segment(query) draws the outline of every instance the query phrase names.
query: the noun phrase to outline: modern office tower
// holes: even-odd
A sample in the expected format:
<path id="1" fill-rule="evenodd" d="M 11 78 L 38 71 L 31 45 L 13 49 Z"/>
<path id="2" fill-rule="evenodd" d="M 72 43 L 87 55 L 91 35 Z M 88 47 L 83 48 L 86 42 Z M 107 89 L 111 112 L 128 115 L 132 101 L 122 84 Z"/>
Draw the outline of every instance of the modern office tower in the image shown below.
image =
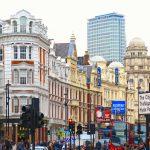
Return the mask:
<path id="1" fill-rule="evenodd" d="M 125 31 L 125 20 L 124 16 L 116 13 L 110 13 L 108 14 L 97 16 L 88 20 L 87 27 L 87 37 L 88 49 L 89 55 L 90 57 L 98 55 L 102 56 L 108 61 L 116 61 L 123 62 L 123 58 L 125 53 L 126 44 Z"/>

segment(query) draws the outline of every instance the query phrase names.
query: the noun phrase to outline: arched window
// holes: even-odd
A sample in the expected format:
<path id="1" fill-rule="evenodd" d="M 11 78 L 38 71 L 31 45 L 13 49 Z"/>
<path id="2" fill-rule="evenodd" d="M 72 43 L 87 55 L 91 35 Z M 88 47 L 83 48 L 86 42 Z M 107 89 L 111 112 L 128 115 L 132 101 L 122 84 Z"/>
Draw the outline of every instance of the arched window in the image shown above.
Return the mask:
<path id="1" fill-rule="evenodd" d="M 2 34 L 2 25 L 0 25 L 0 34 Z"/>
<path id="2" fill-rule="evenodd" d="M 27 18 L 24 16 L 23 15 L 20 19 L 20 32 L 22 33 L 26 33 L 26 26 Z"/>
<path id="3" fill-rule="evenodd" d="M 30 21 L 29 26 L 29 32 L 32 33 L 32 29 L 33 23 L 34 22 Z"/>
<path id="4" fill-rule="evenodd" d="M 19 82 L 19 73 L 17 69 L 15 69 L 14 72 L 14 84 L 18 84 Z"/>
<path id="5" fill-rule="evenodd" d="M 17 31 L 17 22 L 15 21 L 13 21 L 13 32 L 16 33 Z"/>

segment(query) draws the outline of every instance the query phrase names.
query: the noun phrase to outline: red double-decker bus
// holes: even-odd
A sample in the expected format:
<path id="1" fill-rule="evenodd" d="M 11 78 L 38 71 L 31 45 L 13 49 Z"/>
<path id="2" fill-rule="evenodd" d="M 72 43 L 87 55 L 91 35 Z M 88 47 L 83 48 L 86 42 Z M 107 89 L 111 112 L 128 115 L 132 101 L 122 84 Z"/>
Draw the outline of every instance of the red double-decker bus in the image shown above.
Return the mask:
<path id="1" fill-rule="evenodd" d="M 112 126 L 110 140 L 111 138 L 110 143 L 110 150 L 122 150 L 125 144 L 128 143 L 130 146 L 130 144 L 134 144 L 134 125 L 124 121 L 114 121 L 113 123 L 112 121 Z"/>

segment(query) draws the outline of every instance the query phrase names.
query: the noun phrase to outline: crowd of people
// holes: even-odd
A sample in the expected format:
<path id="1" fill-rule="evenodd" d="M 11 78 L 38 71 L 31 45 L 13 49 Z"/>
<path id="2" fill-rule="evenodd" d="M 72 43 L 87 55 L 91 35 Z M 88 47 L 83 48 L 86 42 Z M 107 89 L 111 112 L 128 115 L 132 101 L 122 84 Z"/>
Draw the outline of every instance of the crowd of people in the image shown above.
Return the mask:
<path id="1" fill-rule="evenodd" d="M 30 150 L 30 144 L 29 142 L 21 141 L 17 143 L 17 144 L 8 140 L 5 140 L 5 142 L 0 141 L 0 150 Z M 93 147 L 93 145 L 88 141 L 86 141 L 83 146 L 82 144 L 79 149 L 79 147 L 73 147 L 70 149 L 70 145 L 67 144 L 67 150 L 91 150 L 91 149 L 94 150 L 110 150 L 110 143 L 106 141 L 103 142 L 105 143 L 101 143 L 99 140 L 95 145 L 95 147 Z M 63 142 L 65 141 L 50 141 L 47 143 L 45 143 L 45 145 L 48 149 L 49 150 L 64 150 L 65 148 L 63 147 L 65 143 Z M 143 144 L 137 147 L 134 146 L 136 145 L 132 145 L 124 144 L 124 147 L 123 145 L 122 150 L 146 150 L 146 146 L 147 145 Z M 117 150 L 116 148 L 115 150 Z"/>

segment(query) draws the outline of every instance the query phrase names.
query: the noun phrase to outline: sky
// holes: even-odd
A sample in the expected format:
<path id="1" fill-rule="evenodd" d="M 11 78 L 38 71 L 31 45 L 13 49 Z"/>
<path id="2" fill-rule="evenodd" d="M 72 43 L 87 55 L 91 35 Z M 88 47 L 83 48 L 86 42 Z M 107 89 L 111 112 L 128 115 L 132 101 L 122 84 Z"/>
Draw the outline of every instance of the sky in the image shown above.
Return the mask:
<path id="1" fill-rule="evenodd" d="M 48 28 L 48 35 L 47 33 L 49 39 L 54 39 L 56 42 L 61 43 L 65 42 L 66 43 L 70 41 L 70 37 L 73 32 L 76 36 L 76 40 L 77 50 L 78 56 L 83 56 L 87 48 L 87 20 L 96 16 L 108 13 L 115 12 L 119 13 L 124 15 L 126 23 L 125 25 L 127 45 L 128 47 L 129 42 L 135 37 L 140 37 L 145 43 L 148 48 L 150 54 L 150 4 L 150 0 L 7 0 L 3 1 L 1 0 L 0 19 L 5 20 L 9 19 L 12 14 L 13 16 L 17 12 L 23 9 L 27 10 L 29 12 L 38 19 L 42 19 L 42 21 Z"/>

